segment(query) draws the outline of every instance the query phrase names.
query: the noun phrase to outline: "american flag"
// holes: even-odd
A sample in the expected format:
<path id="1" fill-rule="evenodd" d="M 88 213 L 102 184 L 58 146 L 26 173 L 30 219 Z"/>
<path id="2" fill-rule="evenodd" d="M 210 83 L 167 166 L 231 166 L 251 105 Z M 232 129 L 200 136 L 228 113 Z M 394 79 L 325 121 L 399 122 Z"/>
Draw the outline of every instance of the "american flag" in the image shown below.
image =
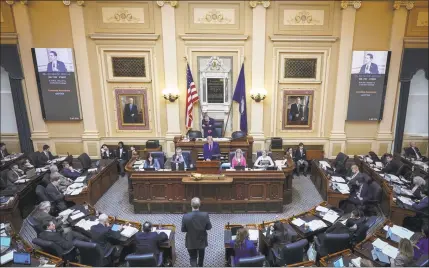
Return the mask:
<path id="1" fill-rule="evenodd" d="M 197 91 L 189 65 L 188 63 L 187 66 L 187 85 L 186 106 L 186 127 L 189 128 L 192 126 L 193 118 L 193 104 L 199 101 L 199 99 Z"/>

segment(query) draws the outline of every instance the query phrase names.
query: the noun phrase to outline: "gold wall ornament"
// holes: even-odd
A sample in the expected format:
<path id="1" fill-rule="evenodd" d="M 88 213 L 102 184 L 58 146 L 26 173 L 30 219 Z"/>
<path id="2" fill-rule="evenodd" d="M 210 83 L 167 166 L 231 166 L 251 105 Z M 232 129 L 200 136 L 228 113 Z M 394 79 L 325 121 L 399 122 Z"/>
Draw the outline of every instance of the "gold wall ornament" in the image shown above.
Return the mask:
<path id="1" fill-rule="evenodd" d="M 398 10 L 402 7 L 404 7 L 408 10 L 412 10 L 414 7 L 415 6 L 415 2 L 413 1 L 394 1 L 393 8 L 394 10 Z"/>
<path id="2" fill-rule="evenodd" d="M 221 11 L 214 9 L 213 9 L 209 11 L 200 18 L 198 18 L 198 23 L 211 24 L 229 24 L 231 23 L 231 19 L 227 18 Z"/>
<path id="3" fill-rule="evenodd" d="M 15 1 L 13 0 L 9 0 L 5 1 L 8 5 L 13 5 Z M 21 0 L 20 3 L 24 5 L 27 5 L 28 3 L 28 1 L 26 0 Z"/>
<path id="4" fill-rule="evenodd" d="M 67 6 L 70 6 L 71 2 L 71 0 L 63 0 L 63 4 Z M 84 2 L 86 1 L 83 1 L 77 0 L 76 3 L 78 6 L 84 6 Z"/>
<path id="5" fill-rule="evenodd" d="M 138 18 L 132 15 L 128 10 L 124 8 L 119 8 L 121 9 L 117 10 L 113 16 L 108 18 L 108 21 L 125 22 L 129 22 L 127 23 L 134 22 L 139 22 L 140 20 L 140 18 Z"/>
<path id="6" fill-rule="evenodd" d="M 268 8 L 270 5 L 270 1 L 249 1 L 249 5 L 253 8 L 254 8 L 259 4 L 261 4 L 264 8 Z"/>
<path id="7" fill-rule="evenodd" d="M 341 8 L 344 9 L 349 8 L 347 7 L 351 6 L 356 9 L 359 9 L 361 7 L 362 3 L 362 1 L 341 1 Z"/>
<path id="8" fill-rule="evenodd" d="M 69 0 L 63 0 L 63 4 L 67 6 L 69 6 L 71 3 L 71 1 Z"/>
<path id="9" fill-rule="evenodd" d="M 159 7 L 163 7 L 166 4 L 170 4 L 171 7 L 176 7 L 178 3 L 178 1 L 156 1 L 156 2 Z"/>

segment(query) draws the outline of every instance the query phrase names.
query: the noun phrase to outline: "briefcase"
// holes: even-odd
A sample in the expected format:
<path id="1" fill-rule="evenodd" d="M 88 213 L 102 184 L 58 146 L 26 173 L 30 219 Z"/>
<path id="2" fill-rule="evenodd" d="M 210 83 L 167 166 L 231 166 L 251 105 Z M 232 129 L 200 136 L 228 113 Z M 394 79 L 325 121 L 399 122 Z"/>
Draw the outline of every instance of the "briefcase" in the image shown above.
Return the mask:
<path id="1" fill-rule="evenodd" d="M 155 149 L 159 147 L 159 140 L 148 140 L 146 143 L 146 148 L 151 149 Z"/>
<path id="2" fill-rule="evenodd" d="M 283 138 L 277 137 L 272 137 L 271 140 L 271 149 L 281 149 L 283 148 L 282 139 Z"/>

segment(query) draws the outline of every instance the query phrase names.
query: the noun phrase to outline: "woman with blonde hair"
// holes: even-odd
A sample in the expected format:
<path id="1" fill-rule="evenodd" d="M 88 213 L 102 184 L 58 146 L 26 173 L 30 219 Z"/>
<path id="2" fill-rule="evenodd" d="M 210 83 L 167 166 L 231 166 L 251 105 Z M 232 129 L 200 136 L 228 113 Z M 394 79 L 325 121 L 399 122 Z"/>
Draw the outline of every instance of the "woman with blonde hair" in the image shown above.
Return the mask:
<path id="1" fill-rule="evenodd" d="M 424 189 L 426 182 L 423 178 L 419 176 L 415 176 L 413 179 L 413 187 L 411 190 L 411 191 L 415 198 L 422 199 L 422 195 L 421 194 Z"/>
<path id="2" fill-rule="evenodd" d="M 235 155 L 231 162 L 231 168 L 233 168 L 233 169 L 237 166 L 241 166 L 246 167 L 247 165 L 246 160 L 241 149 L 237 149 L 235 153 Z"/>
<path id="3" fill-rule="evenodd" d="M 247 229 L 246 228 L 242 228 L 237 231 L 236 238 L 235 240 L 231 240 L 230 243 L 231 248 L 233 248 L 234 252 L 234 263 L 237 264 L 240 258 L 244 258 L 256 256 L 257 255 L 257 251 L 255 245 L 249 239 L 249 234 Z"/>
<path id="4" fill-rule="evenodd" d="M 403 238 L 399 241 L 398 250 L 399 250 L 398 254 L 395 259 L 391 258 L 390 263 L 391 261 L 391 267 L 410 267 L 415 266 L 413 258 L 414 258 L 414 251 L 413 246 L 410 240 L 405 238 Z"/>

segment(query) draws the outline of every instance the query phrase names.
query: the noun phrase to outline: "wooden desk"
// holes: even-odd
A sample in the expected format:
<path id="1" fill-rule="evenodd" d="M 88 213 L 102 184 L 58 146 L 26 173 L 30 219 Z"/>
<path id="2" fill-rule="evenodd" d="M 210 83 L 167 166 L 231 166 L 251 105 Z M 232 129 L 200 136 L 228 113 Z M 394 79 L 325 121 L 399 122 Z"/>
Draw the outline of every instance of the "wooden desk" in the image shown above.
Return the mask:
<path id="1" fill-rule="evenodd" d="M 32 253 L 32 266 L 33 264 L 33 258 L 35 258 L 39 263 L 40 265 L 40 261 L 42 258 L 49 262 L 47 264 L 55 265 L 55 267 L 62 267 L 64 263 L 62 259 L 60 258 L 47 253 L 39 250 L 34 250 Z"/>
<path id="2" fill-rule="evenodd" d="M 285 180 L 283 192 L 284 193 L 283 198 L 284 205 L 285 204 L 290 204 L 292 201 L 292 186 L 293 176 L 293 172 L 295 168 L 295 164 L 291 157 L 289 155 L 287 158 L 287 167 L 284 167 L 282 170 L 285 176 Z"/>
<path id="3" fill-rule="evenodd" d="M 106 166 L 100 171 L 92 176 L 93 177 L 87 180 L 88 187 L 81 192 L 80 194 L 76 195 L 69 195 L 65 196 L 65 200 L 74 202 L 76 204 L 82 204 L 87 203 L 93 205 L 97 202 L 118 179 L 118 175 L 117 164 L 116 160 L 109 159 Z"/>
<path id="4" fill-rule="evenodd" d="M 10 222 L 14 230 L 20 230 L 22 226 L 23 219 L 21 215 L 21 213 L 18 206 L 19 202 L 19 198 L 17 194 L 15 194 L 12 201 L 11 199 L 7 205 L 0 206 L 0 213 L 1 211 L 0 218 L 0 222 L 4 223 L 6 222 Z"/>
<path id="5" fill-rule="evenodd" d="M 349 267 L 350 263 L 351 265 L 351 260 L 360 257 L 354 254 L 350 251 L 352 250 L 348 249 L 332 254 L 328 255 L 320 259 L 320 266 L 323 267 L 334 267 L 334 261 L 335 263 L 338 259 L 343 258 L 343 261 L 344 267 Z"/>
<path id="6" fill-rule="evenodd" d="M 218 142 L 219 144 L 221 154 L 225 153 L 229 155 L 229 152 L 233 152 L 237 149 L 242 149 L 246 156 L 246 161 L 248 166 L 251 167 L 252 165 L 253 141 L 254 143 L 253 137 L 247 135 L 247 139 L 239 139 L 235 140 L 223 141 Z M 203 141 L 183 141 L 181 136 L 175 136 L 174 139 L 175 148 L 179 147 L 186 151 L 191 151 L 191 157 L 194 162 L 198 159 L 198 153 L 203 153 L 203 145 L 207 142 Z"/>
<path id="7" fill-rule="evenodd" d="M 0 161 L 0 172 L 7 169 L 12 165 L 25 158 L 26 157 L 24 153 L 18 153 L 20 154 L 15 154 L 16 157 L 8 161 Z"/>
<path id="8" fill-rule="evenodd" d="M 287 220 L 291 225 L 297 232 L 299 236 L 306 239 L 323 232 L 329 227 L 333 224 L 332 223 L 325 221 L 321 218 L 315 215 L 310 211 L 309 211 L 293 216 Z M 308 229 L 305 229 L 304 224 L 300 226 L 299 227 L 293 224 L 292 223 L 293 220 L 299 218 L 306 222 L 309 222 L 313 220 L 321 220 L 325 223 L 327 227 L 319 229 L 315 231 L 312 231 Z"/>
<path id="9" fill-rule="evenodd" d="M 255 224 L 248 224 L 244 225 L 240 224 L 229 224 L 224 226 L 224 238 L 225 258 L 225 266 L 231 266 L 231 258 L 234 254 L 234 250 L 235 249 L 231 248 L 230 242 L 232 239 L 232 231 L 231 233 L 232 228 L 246 228 L 249 230 L 253 230 L 257 229 L 257 225 Z M 255 246 L 257 246 L 258 240 L 260 244 L 260 235 L 257 241 L 252 241 Z"/>
<path id="10" fill-rule="evenodd" d="M 375 235 L 376 235 L 381 238 L 386 239 L 389 241 L 397 247 L 398 246 L 398 242 L 393 241 L 390 237 L 388 238 L 386 238 L 387 234 L 388 233 L 384 230 L 384 226 L 389 225 L 387 226 L 393 227 L 394 223 L 388 219 L 386 221 L 375 231 Z M 410 241 L 414 244 L 416 244 L 423 235 L 419 232 L 413 232 L 415 233 L 411 236 Z M 401 226 L 403 225 L 398 225 Z"/>
<path id="11" fill-rule="evenodd" d="M 294 264 L 286 265 L 286 267 L 317 267 L 314 261 L 305 261 L 303 262 L 302 262 Z"/>
<path id="12" fill-rule="evenodd" d="M 373 260 L 371 252 L 373 249 L 372 243 L 377 239 L 380 237 L 373 235 L 368 237 L 364 240 L 356 245 L 354 249 L 354 252 L 356 255 L 369 260 L 373 262 L 374 265 L 378 267 L 382 267 L 387 265 L 389 264 L 381 262 L 377 259 L 378 260 Z M 388 243 L 393 246 L 396 246 L 391 242 L 393 241 L 389 241 L 384 238 L 380 238 L 382 240 Z"/>
<path id="13" fill-rule="evenodd" d="M 428 175 L 428 171 L 425 171 L 421 166 L 417 165 L 416 166 L 413 162 L 406 158 L 402 156 L 398 153 L 394 153 L 394 158 L 399 160 L 403 163 L 411 167 L 415 167 L 414 168 L 413 172 L 415 176 L 420 176 L 423 178 L 424 178 Z"/>
<path id="14" fill-rule="evenodd" d="M 181 181 L 184 177 L 189 176 L 192 172 L 182 171 L 162 171 L 154 172 L 150 171 L 144 172 L 132 172 L 131 179 L 134 199 L 132 201 L 134 205 L 134 209 L 136 213 L 184 213 L 191 210 L 190 202 L 193 197 L 198 196 L 202 201 L 202 209 L 209 212 L 226 213 L 267 212 L 279 212 L 283 211 L 283 187 L 285 179 L 285 174 L 281 171 L 228 171 L 221 173 L 232 178 L 234 182 L 227 184 L 185 184 Z"/>
<path id="15" fill-rule="evenodd" d="M 206 178 L 199 180 L 195 180 L 191 177 L 186 177 L 182 178 L 182 183 L 185 184 L 196 184 L 200 185 L 209 184 L 230 184 L 233 182 L 233 178 L 231 177 L 215 178 Z"/>
<path id="16" fill-rule="evenodd" d="M 416 216 L 416 212 L 413 210 L 401 207 L 392 201 L 392 203 L 390 209 L 390 219 L 394 224 L 402 226 L 403 224 L 403 220 L 407 217 L 412 217 Z"/>

